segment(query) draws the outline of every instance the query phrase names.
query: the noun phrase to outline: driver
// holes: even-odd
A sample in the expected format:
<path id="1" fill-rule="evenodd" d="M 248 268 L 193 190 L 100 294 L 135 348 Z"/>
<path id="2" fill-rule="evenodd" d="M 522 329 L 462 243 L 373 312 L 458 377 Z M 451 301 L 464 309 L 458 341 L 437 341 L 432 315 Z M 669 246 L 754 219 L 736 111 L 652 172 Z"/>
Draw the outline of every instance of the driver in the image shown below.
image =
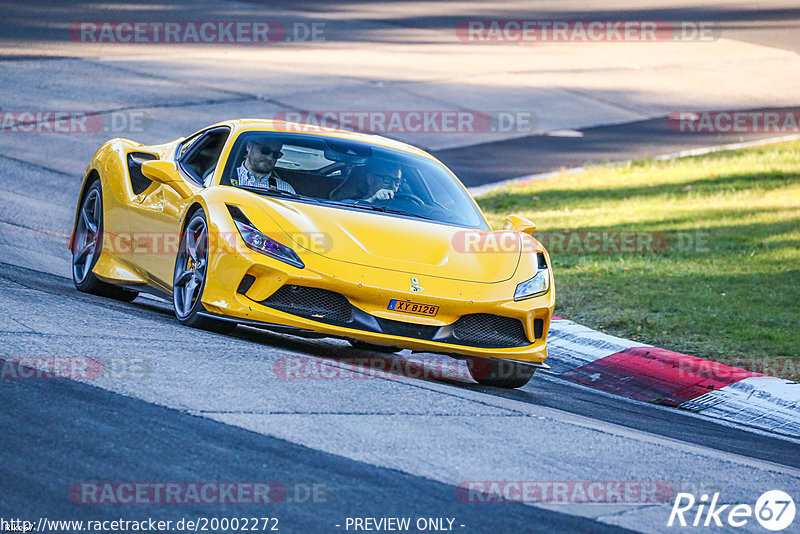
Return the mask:
<path id="1" fill-rule="evenodd" d="M 402 172 L 400 165 L 384 160 L 376 158 L 370 158 L 365 167 L 365 176 L 358 180 L 347 180 L 331 193 L 330 198 L 336 201 L 347 199 L 360 200 L 368 202 L 373 202 L 377 200 L 385 200 L 394 198 L 395 194 L 403 183 Z"/>
<path id="2" fill-rule="evenodd" d="M 261 188 L 265 189 L 274 188 L 292 193 L 296 193 L 292 185 L 280 178 L 274 170 L 276 162 L 284 155 L 281 151 L 283 145 L 279 140 L 271 139 L 255 139 L 246 141 L 246 155 L 242 164 L 236 169 L 236 178 L 231 180 L 232 185 L 237 185 Z"/>

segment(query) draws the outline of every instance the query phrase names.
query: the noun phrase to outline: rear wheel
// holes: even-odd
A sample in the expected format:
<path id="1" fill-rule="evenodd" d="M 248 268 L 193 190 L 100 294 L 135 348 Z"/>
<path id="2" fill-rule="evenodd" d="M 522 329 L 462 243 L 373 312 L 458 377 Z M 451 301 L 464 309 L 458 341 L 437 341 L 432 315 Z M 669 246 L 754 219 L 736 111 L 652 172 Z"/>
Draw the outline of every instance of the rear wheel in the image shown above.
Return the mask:
<path id="1" fill-rule="evenodd" d="M 103 222 L 102 189 L 100 181 L 96 180 L 87 189 L 80 206 L 72 246 L 72 273 L 74 285 L 79 291 L 129 302 L 133 300 L 138 296 L 138 292 L 118 287 L 100 280 L 92 271 L 100 256 L 102 248 Z"/>
<path id="2" fill-rule="evenodd" d="M 483 385 L 512 389 L 521 387 L 527 384 L 533 376 L 535 371 L 534 367 L 498 359 L 486 358 L 472 358 L 467 360 L 469 372 L 474 380 Z"/>
<path id="3" fill-rule="evenodd" d="M 208 227 L 205 215 L 202 210 L 197 210 L 191 217 L 182 235 L 175 265 L 173 283 L 173 303 L 176 316 L 180 323 L 192 327 L 213 331 L 219 333 L 231 333 L 235 328 L 237 323 L 218 320 L 200 315 L 204 310 L 201 300 L 207 277 L 208 259 Z"/>

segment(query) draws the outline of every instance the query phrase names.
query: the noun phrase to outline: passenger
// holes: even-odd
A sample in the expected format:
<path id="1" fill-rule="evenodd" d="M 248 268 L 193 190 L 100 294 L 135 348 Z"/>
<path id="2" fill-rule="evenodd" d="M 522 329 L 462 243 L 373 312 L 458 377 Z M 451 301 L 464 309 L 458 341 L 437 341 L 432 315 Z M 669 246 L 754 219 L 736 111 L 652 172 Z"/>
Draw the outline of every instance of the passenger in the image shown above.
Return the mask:
<path id="1" fill-rule="evenodd" d="M 400 165 L 376 158 L 370 158 L 366 164 L 363 176 L 352 175 L 331 193 L 330 199 L 336 201 L 348 199 L 370 202 L 393 199 L 403 182 L 402 171 Z"/>
<path id="2" fill-rule="evenodd" d="M 266 189 L 273 188 L 292 193 L 296 193 L 291 184 L 280 178 L 274 168 L 276 163 L 282 156 L 282 143 L 277 140 L 258 139 L 246 142 L 246 155 L 242 164 L 236 170 L 237 176 L 231 180 L 231 184 L 235 186 L 239 185 Z"/>

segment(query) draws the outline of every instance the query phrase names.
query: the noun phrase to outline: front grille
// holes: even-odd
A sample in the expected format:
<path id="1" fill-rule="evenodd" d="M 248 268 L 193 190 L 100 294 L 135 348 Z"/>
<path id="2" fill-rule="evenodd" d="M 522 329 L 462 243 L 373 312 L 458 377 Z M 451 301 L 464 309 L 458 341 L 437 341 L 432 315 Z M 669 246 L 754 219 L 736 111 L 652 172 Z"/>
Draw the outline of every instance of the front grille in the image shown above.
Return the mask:
<path id="1" fill-rule="evenodd" d="M 487 348 L 507 348 L 529 345 L 522 322 L 517 319 L 489 314 L 472 314 L 463 316 L 454 323 L 442 327 L 388 319 L 377 317 L 355 307 L 341 294 L 324 289 L 294 285 L 284 285 L 261 303 L 276 310 L 320 322 L 364 331 L 375 332 L 408 338 L 435 341 L 449 344 Z"/>
<path id="2" fill-rule="evenodd" d="M 524 329 L 522 322 L 517 319 L 489 314 L 469 314 L 462 317 L 453 324 L 453 336 L 465 344 L 494 348 L 523 346 L 529 344 Z"/>
<path id="3" fill-rule="evenodd" d="M 432 340 L 439 331 L 439 327 L 435 326 L 411 323 L 381 318 L 376 318 L 382 332 L 386 334 L 426 340 Z"/>
<path id="4" fill-rule="evenodd" d="M 314 320 L 336 324 L 347 323 L 352 321 L 353 307 L 345 297 L 338 293 L 322 289 L 293 285 L 285 285 L 280 288 L 272 295 L 262 302 L 265 305 L 283 312 Z"/>

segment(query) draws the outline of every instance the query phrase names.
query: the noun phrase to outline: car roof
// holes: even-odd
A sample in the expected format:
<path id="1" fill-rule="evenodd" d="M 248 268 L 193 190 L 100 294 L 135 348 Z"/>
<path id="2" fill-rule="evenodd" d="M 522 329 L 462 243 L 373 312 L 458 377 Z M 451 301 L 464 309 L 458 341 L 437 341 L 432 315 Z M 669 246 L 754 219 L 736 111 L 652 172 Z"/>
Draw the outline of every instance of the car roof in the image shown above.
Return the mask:
<path id="1" fill-rule="evenodd" d="M 318 135 L 361 142 L 400 150 L 428 158 L 435 159 L 432 155 L 412 145 L 381 136 L 331 128 L 321 127 L 313 125 L 266 119 L 252 119 L 242 118 L 222 122 L 210 127 L 227 125 L 232 127 L 237 134 L 248 131 L 262 131 L 282 133 L 293 133 Z"/>

